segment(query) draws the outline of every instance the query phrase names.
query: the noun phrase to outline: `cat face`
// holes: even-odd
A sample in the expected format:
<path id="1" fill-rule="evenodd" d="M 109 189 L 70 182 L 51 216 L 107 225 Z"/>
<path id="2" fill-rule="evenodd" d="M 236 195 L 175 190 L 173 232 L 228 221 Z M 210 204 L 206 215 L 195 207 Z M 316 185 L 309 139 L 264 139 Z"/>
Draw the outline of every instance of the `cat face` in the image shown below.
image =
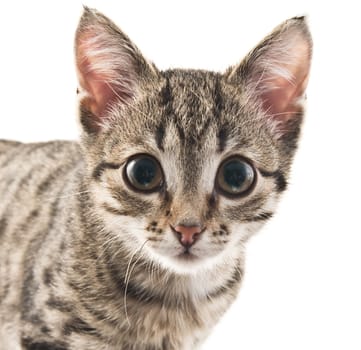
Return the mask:
<path id="1" fill-rule="evenodd" d="M 81 89 L 80 100 L 84 152 L 87 158 L 91 180 L 92 195 L 96 204 L 96 214 L 104 224 L 104 234 L 110 244 L 122 244 L 132 253 L 141 250 L 153 260 L 178 272 L 188 273 L 207 266 L 225 262 L 238 256 L 244 242 L 272 216 L 280 194 L 286 187 L 290 163 L 296 147 L 303 111 L 299 103 L 305 89 L 311 54 L 310 39 L 303 19 L 294 19 L 287 22 L 267 38 L 239 65 L 222 74 L 203 71 L 183 70 L 159 71 L 142 57 L 139 51 L 121 31 L 105 17 L 92 10 L 85 10 L 77 34 L 76 44 L 77 62 Z"/>

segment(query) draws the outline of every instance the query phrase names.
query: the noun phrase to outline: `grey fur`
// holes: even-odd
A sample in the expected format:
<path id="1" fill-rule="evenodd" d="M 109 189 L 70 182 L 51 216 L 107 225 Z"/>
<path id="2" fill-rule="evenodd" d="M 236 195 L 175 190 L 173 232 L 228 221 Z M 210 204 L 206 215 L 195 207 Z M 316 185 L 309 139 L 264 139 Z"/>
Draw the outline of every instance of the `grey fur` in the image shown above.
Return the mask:
<path id="1" fill-rule="evenodd" d="M 303 18 L 291 19 L 280 26 L 239 65 L 231 68 L 225 74 L 192 70 L 173 70 L 162 72 L 143 58 L 140 52 L 116 26 L 95 10 L 85 9 L 77 34 L 76 50 L 80 81 L 80 116 L 83 126 L 82 142 L 53 142 L 33 145 L 0 140 L 0 349 L 117 350 L 189 350 L 198 347 L 236 297 L 243 275 L 244 243 L 272 216 L 280 195 L 285 189 L 302 122 L 303 108 L 292 101 L 292 108 L 279 115 L 270 115 L 262 103 L 262 98 L 271 88 L 267 85 L 272 72 L 283 71 L 275 66 L 284 64 L 285 59 L 279 44 L 290 47 L 289 34 L 298 35 L 308 51 L 307 57 L 293 59 L 306 60 L 307 76 L 311 52 L 311 40 Z M 240 198 L 226 198 L 219 193 L 214 185 L 218 167 L 224 159 L 234 154 L 245 157 L 256 170 L 257 183 L 250 193 Z M 141 153 L 152 154 L 162 166 L 165 184 L 160 192 L 150 194 L 137 193 L 128 188 L 123 178 L 123 169 L 129 157 Z M 175 256 L 183 250 L 169 226 L 178 224 L 189 225 L 201 222 L 206 229 L 191 250 L 198 259 L 183 261 Z M 87 35 L 95 29 L 101 30 L 104 48 L 97 41 L 97 52 L 85 57 Z M 109 79 L 99 88 L 111 99 L 101 102 L 91 82 L 93 72 Z M 271 73 L 262 65 L 267 58 L 273 65 Z M 108 66 L 100 67 L 97 60 L 101 56 Z M 116 55 L 124 65 L 111 61 Z"/>

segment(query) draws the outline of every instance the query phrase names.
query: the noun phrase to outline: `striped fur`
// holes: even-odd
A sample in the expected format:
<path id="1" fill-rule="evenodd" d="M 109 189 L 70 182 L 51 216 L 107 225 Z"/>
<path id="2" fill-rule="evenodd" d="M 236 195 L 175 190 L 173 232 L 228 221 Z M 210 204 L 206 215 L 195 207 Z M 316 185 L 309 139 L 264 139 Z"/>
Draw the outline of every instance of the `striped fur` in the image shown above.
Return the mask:
<path id="1" fill-rule="evenodd" d="M 192 70 L 159 71 L 142 57 L 139 51 L 115 25 L 97 11 L 85 9 L 77 34 L 76 50 L 80 84 L 80 116 L 83 127 L 82 142 L 56 142 L 29 144 L 0 140 L 0 350 L 120 350 L 192 350 L 198 347 L 236 297 L 243 275 L 244 246 L 248 238 L 272 217 L 281 193 L 286 189 L 291 163 L 296 148 L 304 110 L 299 103 L 304 91 L 304 77 L 308 74 L 311 46 L 310 38 L 303 19 L 293 19 L 278 28 L 239 65 L 231 68 L 225 74 Z M 224 160 L 234 155 L 247 159 L 255 170 L 256 184 L 242 197 L 228 197 L 219 192 L 215 183 L 218 169 Z M 158 160 L 164 177 L 161 188 L 153 193 L 141 193 L 131 188 L 125 180 L 124 169 L 128 160 L 136 154 L 149 154 Z M 186 252 L 171 228 L 180 225 L 201 223 L 204 229 L 194 245 Z M 286 95 L 296 86 L 292 92 L 297 101 L 289 100 L 284 110 L 270 113 L 265 106 L 265 93 Z M 260 79 L 259 70 L 266 70 L 269 62 L 271 66 Z M 293 53 L 301 47 L 307 55 Z M 285 46 L 288 50 L 285 56 L 280 57 Z M 280 80 L 280 87 L 271 85 Z"/>

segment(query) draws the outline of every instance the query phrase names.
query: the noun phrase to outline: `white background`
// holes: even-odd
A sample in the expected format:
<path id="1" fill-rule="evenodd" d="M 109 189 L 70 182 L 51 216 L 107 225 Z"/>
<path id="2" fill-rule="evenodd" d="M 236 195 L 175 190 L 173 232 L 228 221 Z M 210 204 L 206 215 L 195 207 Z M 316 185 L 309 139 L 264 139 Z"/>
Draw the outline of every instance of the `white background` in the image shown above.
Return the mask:
<path id="1" fill-rule="evenodd" d="M 361 115 L 360 110 L 361 48 L 361 21 L 356 1 L 294 1 L 172 1 L 89 1 L 85 4 L 99 9 L 113 19 L 128 34 L 147 57 L 163 69 L 170 67 L 187 67 L 223 70 L 229 65 L 234 64 L 275 26 L 287 18 L 307 13 L 314 40 L 314 59 L 308 93 L 308 112 L 301 145 L 295 163 L 291 187 L 282 202 L 277 215 L 266 228 L 249 242 L 245 280 L 239 298 L 214 331 L 204 346 L 205 350 L 232 349 L 251 350 L 275 349 L 280 350 L 361 349 L 361 238 L 360 187 Z M 57 139 L 75 139 L 78 135 L 75 104 L 76 78 L 73 62 L 73 36 L 81 10 L 81 1 L 8 1 L 0 6 L 0 137 L 30 141 Z"/>

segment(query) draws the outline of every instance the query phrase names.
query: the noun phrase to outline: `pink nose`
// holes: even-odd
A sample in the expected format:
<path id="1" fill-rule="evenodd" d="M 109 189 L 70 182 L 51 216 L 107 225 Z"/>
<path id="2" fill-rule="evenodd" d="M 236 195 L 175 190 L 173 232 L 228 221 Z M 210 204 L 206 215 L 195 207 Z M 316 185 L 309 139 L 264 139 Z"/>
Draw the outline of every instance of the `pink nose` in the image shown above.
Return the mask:
<path id="1" fill-rule="evenodd" d="M 189 248 L 193 245 L 198 238 L 202 231 L 202 227 L 198 225 L 192 226 L 178 225 L 174 227 L 174 230 L 177 235 L 180 242 L 184 247 Z"/>

